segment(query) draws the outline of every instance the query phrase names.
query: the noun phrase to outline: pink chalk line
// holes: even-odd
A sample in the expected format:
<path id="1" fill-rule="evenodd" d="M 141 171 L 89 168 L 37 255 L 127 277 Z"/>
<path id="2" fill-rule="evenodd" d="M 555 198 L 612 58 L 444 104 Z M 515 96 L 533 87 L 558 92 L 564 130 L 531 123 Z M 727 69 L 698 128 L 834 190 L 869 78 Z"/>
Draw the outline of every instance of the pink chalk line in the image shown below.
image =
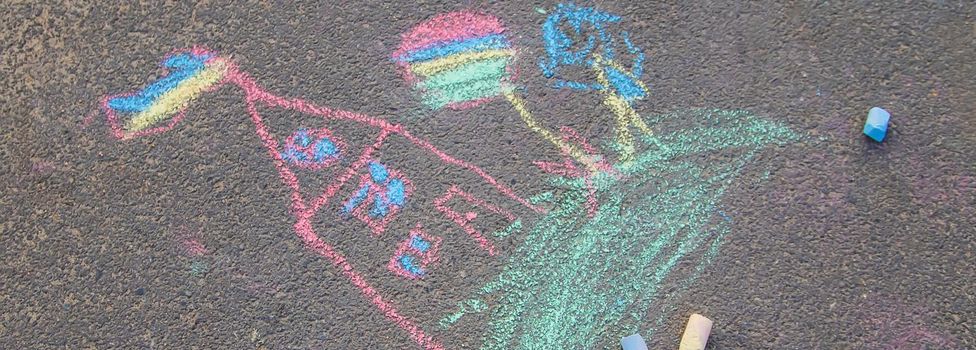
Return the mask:
<path id="1" fill-rule="evenodd" d="M 456 185 L 452 185 L 447 193 L 437 198 L 434 202 L 435 208 L 457 224 L 477 242 L 481 248 L 486 250 L 492 256 L 496 255 L 496 250 L 493 244 L 470 224 L 478 215 L 470 211 L 467 215 L 462 215 L 456 211 L 446 206 L 446 203 L 455 196 L 459 196 L 468 202 L 478 207 L 484 208 L 499 215 L 504 216 L 511 222 L 516 220 L 515 215 L 510 212 L 471 195 L 459 189 Z"/>
<path id="2" fill-rule="evenodd" d="M 443 349 L 442 345 L 424 332 L 415 322 L 401 315 L 395 306 L 381 296 L 355 269 L 344 256 L 319 237 L 311 226 L 310 221 L 318 208 L 311 210 L 307 207 L 300 191 L 300 186 L 296 176 L 288 167 L 278 151 L 278 144 L 276 140 L 268 131 L 257 111 L 255 104 L 255 96 L 245 89 L 247 108 L 256 126 L 256 132 L 264 142 L 284 183 L 292 189 L 292 210 L 297 219 L 295 226 L 295 232 L 303 241 L 308 249 L 330 260 L 353 285 L 360 289 L 361 293 L 389 319 L 399 327 L 407 332 L 413 340 L 426 349 L 437 350 Z M 355 169 L 365 164 L 364 158 L 368 161 L 371 151 L 379 145 L 375 144 L 365 150 L 361 159 L 352 165 L 346 173 L 329 187 L 323 197 L 332 197 L 341 185 L 355 173 Z M 249 78 L 243 74 L 232 73 L 234 81 L 244 81 Z M 378 138 L 377 143 L 381 143 L 388 134 L 388 130 L 383 130 Z"/>
<path id="3" fill-rule="evenodd" d="M 336 193 L 346 183 L 370 161 L 374 152 L 380 148 L 387 137 L 394 134 L 402 136 L 417 146 L 434 154 L 443 162 L 463 168 L 476 174 L 503 194 L 536 212 L 545 213 L 544 209 L 515 194 L 512 189 L 499 182 L 478 166 L 450 156 L 427 141 L 408 132 L 401 126 L 379 119 L 343 110 L 337 110 L 315 105 L 302 99 L 281 97 L 270 93 L 263 89 L 246 73 L 239 71 L 237 65 L 227 59 L 227 72 L 221 81 L 207 90 L 213 91 L 226 84 L 238 85 L 244 92 L 246 108 L 256 129 L 256 133 L 268 150 L 283 183 L 292 190 L 291 199 L 291 211 L 297 220 L 294 227 L 296 233 L 303 241 L 306 248 L 330 260 L 353 285 L 391 321 L 409 334 L 412 339 L 423 348 L 435 350 L 443 349 L 442 345 L 431 336 L 426 334 L 415 322 L 400 314 L 395 306 L 383 298 L 349 262 L 345 257 L 317 235 L 310 222 L 312 218 Z M 257 109 L 257 102 L 270 107 L 279 107 L 317 116 L 327 119 L 348 120 L 379 129 L 379 133 L 374 143 L 365 148 L 357 161 L 353 162 L 340 177 L 327 186 L 323 193 L 308 204 L 302 195 L 299 181 L 280 154 L 278 141 L 272 136 Z M 127 94 L 104 97 L 99 105 L 106 115 L 113 136 L 120 139 L 130 139 L 164 132 L 173 129 L 185 116 L 185 109 L 178 112 L 166 125 L 135 132 L 126 132 L 118 115 L 108 105 L 109 99 Z M 484 203 L 486 207 L 507 217 L 515 217 L 509 213 Z M 460 192 L 455 193 L 471 201 L 479 200 Z M 84 125 L 90 122 L 85 118 Z"/>
<path id="4" fill-rule="evenodd" d="M 181 224 L 177 229 L 176 238 L 179 242 L 179 247 L 182 254 L 191 257 L 199 257 L 210 253 L 209 251 L 201 241 L 200 237 L 203 229 L 199 229 L 195 232 L 191 232 L 191 229 L 185 224 Z"/>
<path id="5" fill-rule="evenodd" d="M 469 11 L 459 11 L 450 13 L 440 14 L 415 27 L 410 31 L 401 35 L 402 42 L 398 50 L 394 53 L 394 57 L 399 57 L 410 51 L 424 48 L 434 44 L 444 43 L 463 40 L 493 34 L 501 34 L 506 30 L 497 17 Z"/>
<path id="6" fill-rule="evenodd" d="M 422 225 L 418 223 L 416 227 L 411 232 L 407 239 L 399 243 L 398 247 L 392 256 L 387 266 L 388 270 L 400 276 L 412 279 L 418 279 L 422 277 L 408 272 L 404 268 L 400 266 L 398 258 L 409 252 L 421 256 L 421 260 L 420 264 L 421 268 L 425 268 L 438 260 L 439 256 L 438 252 L 442 239 L 439 237 L 429 235 L 423 230 Z M 416 236 L 426 241 L 430 244 L 426 251 L 421 251 L 411 245 Z"/>
<path id="7" fill-rule="evenodd" d="M 206 255 L 209 252 L 204 245 L 199 242 L 196 238 L 187 238 L 182 241 L 183 248 L 185 252 L 188 256 L 194 257 Z"/>
<path id="8" fill-rule="evenodd" d="M 82 120 L 79 124 L 79 128 L 83 130 L 86 129 L 97 116 L 99 111 L 97 109 L 92 111 L 87 115 Z"/>
<path id="9" fill-rule="evenodd" d="M 562 150 L 564 158 L 563 163 L 537 161 L 533 163 L 543 171 L 557 175 L 572 178 L 582 178 L 584 181 L 584 185 L 587 190 L 587 209 L 589 218 L 595 216 L 598 209 L 598 202 L 596 198 L 596 189 L 592 181 L 593 174 L 576 166 L 572 157 L 566 149 Z M 587 155 L 594 157 L 599 155 L 595 147 L 589 144 L 585 138 L 578 134 L 574 129 L 565 126 L 560 129 L 562 141 L 568 144 L 574 142 L 578 143 Z M 622 176 L 601 156 L 600 161 L 595 165 L 598 171 L 607 173 L 619 178 Z"/>

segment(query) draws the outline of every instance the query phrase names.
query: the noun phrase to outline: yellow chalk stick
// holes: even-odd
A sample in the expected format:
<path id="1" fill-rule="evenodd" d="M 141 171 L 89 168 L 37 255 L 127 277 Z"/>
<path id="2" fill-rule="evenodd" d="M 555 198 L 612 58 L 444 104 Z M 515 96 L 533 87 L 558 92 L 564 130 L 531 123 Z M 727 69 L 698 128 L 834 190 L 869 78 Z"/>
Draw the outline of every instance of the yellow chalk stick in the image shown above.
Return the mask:
<path id="1" fill-rule="evenodd" d="M 687 324 L 679 346 L 679 350 L 703 350 L 707 342 L 713 322 L 709 319 L 699 314 L 692 314 Z"/>

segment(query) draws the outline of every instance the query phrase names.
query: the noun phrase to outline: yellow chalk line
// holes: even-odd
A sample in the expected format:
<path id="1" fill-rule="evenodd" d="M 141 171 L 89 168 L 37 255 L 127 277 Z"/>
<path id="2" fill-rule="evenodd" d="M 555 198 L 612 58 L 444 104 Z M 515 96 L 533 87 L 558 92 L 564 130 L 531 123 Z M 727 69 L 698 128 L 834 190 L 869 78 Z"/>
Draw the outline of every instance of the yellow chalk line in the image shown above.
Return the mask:
<path id="1" fill-rule="evenodd" d="M 160 96 L 156 102 L 147 109 L 132 117 L 126 124 L 126 129 L 130 131 L 139 131 L 147 128 L 170 116 L 186 106 L 190 101 L 196 98 L 205 90 L 222 79 L 227 69 L 226 62 L 219 60 L 214 60 L 202 71 L 198 74 L 185 80 L 176 87 Z"/>
<path id="2" fill-rule="evenodd" d="M 513 50 L 500 49 L 457 54 L 425 62 L 413 64 L 410 67 L 411 71 L 415 74 L 427 77 L 436 74 L 445 70 L 453 69 L 468 63 L 484 59 L 488 59 L 506 57 L 513 57 L 515 53 Z"/>
<path id="3" fill-rule="evenodd" d="M 547 129 L 541 126 L 526 108 L 524 100 L 513 92 L 506 92 L 505 96 L 518 112 L 529 129 L 535 132 L 558 148 L 567 152 L 571 156 L 581 163 L 584 164 L 591 173 L 597 173 L 598 169 L 589 155 L 585 153 L 578 148 L 566 143 L 559 137 L 555 135 Z"/>
<path id="4" fill-rule="evenodd" d="M 643 120 L 627 101 L 613 91 L 605 72 L 602 67 L 605 65 L 609 66 L 631 77 L 640 87 L 646 91 L 646 85 L 621 67 L 616 62 L 603 60 L 601 55 L 596 53 L 593 66 L 598 82 L 605 88 L 601 90 L 605 97 L 603 103 L 614 113 L 616 121 L 616 141 L 622 148 L 620 156 L 620 160 L 625 163 L 633 161 L 636 148 L 634 144 L 633 136 L 628 127 L 632 124 L 641 131 L 649 136 L 653 136 L 653 131 Z"/>

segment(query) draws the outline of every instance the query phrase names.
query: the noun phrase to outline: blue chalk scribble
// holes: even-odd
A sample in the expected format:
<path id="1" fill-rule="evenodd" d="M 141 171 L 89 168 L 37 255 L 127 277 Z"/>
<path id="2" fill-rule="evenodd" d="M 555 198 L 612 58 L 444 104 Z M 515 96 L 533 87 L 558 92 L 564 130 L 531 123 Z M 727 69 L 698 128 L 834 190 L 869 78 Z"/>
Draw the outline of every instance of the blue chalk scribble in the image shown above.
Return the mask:
<path id="1" fill-rule="evenodd" d="M 419 236 L 413 236 L 411 239 L 411 247 L 416 250 L 420 252 L 426 252 L 430 247 L 430 242 L 428 242 L 421 237 Z"/>
<path id="2" fill-rule="evenodd" d="M 403 269 L 413 275 L 417 277 L 423 276 L 424 270 L 419 266 L 415 262 L 415 258 L 409 255 L 404 255 L 399 258 L 400 265 Z"/>
<path id="3" fill-rule="evenodd" d="M 406 191 L 405 186 L 402 180 L 398 179 L 390 180 L 387 186 L 387 199 L 393 204 L 398 206 L 402 206 L 405 202 L 406 196 Z"/>
<path id="4" fill-rule="evenodd" d="M 643 71 L 644 52 L 631 42 L 627 32 L 621 32 L 620 36 L 628 52 L 634 56 L 629 73 L 624 71 L 613 63 L 616 57 L 614 37 L 608 33 L 608 25 L 617 23 L 622 19 L 618 16 L 587 7 L 581 7 L 571 4 L 559 4 L 543 25 L 543 37 L 548 58 L 540 61 L 541 70 L 546 77 L 557 79 L 553 86 L 557 88 L 569 88 L 579 90 L 600 90 L 608 88 L 597 82 L 585 82 L 562 79 L 558 75 L 559 68 L 563 66 L 579 66 L 587 69 L 594 68 L 602 70 L 612 88 L 628 102 L 645 97 L 647 92 L 639 81 Z M 568 25 L 570 34 L 560 29 Z M 575 42 L 573 38 L 585 38 Z"/>
<path id="5" fill-rule="evenodd" d="M 333 139 L 329 137 L 328 133 L 323 129 L 312 131 L 303 128 L 296 131 L 285 143 L 284 149 L 280 154 L 283 160 L 298 166 L 309 168 L 318 168 L 326 166 L 338 160 L 340 155 L 339 147 Z"/>
<path id="6" fill-rule="evenodd" d="M 367 164 L 369 172 L 369 182 L 366 182 L 346 201 L 341 210 L 343 215 L 349 215 L 358 207 L 366 202 L 367 198 L 371 198 L 371 206 L 368 212 L 370 218 L 379 218 L 386 217 L 393 210 L 397 210 L 401 208 L 405 205 L 407 194 L 404 180 L 391 175 L 387 167 L 380 163 L 374 161 Z M 370 195 L 371 186 L 377 186 L 375 195 Z"/>
<path id="7" fill-rule="evenodd" d="M 390 205 L 389 201 L 384 198 L 380 196 L 375 196 L 373 202 L 373 206 L 370 212 L 370 216 L 374 218 L 385 217 L 389 213 Z"/>
<path id="8" fill-rule="evenodd" d="M 373 181 L 379 183 L 385 183 L 388 177 L 388 172 L 385 166 L 379 163 L 375 162 L 370 162 L 368 165 L 370 174 Z"/>
<path id="9" fill-rule="evenodd" d="M 722 211 L 721 210 L 717 210 L 717 213 L 727 222 L 732 222 L 732 218 Z"/>
<path id="10" fill-rule="evenodd" d="M 202 54 L 182 53 L 170 57 L 164 61 L 163 66 L 171 70 L 169 73 L 155 82 L 133 95 L 113 98 L 108 101 L 108 106 L 117 111 L 129 113 L 136 113 L 144 111 L 148 108 L 161 96 L 167 92 L 177 87 L 180 83 L 193 76 L 205 68 L 205 62 L 213 56 L 209 54 Z"/>
<path id="11" fill-rule="evenodd" d="M 368 191 L 370 187 L 369 184 L 364 184 L 345 204 L 342 210 L 343 214 L 348 214 L 352 212 L 355 208 L 361 204 L 368 195 Z"/>
<path id="12" fill-rule="evenodd" d="M 511 44 L 505 36 L 500 34 L 494 34 L 481 37 L 452 42 L 445 45 L 435 45 L 432 47 L 412 52 L 402 57 L 398 58 L 398 60 L 411 63 L 430 60 L 464 52 L 479 51 L 497 49 L 505 49 L 510 48 Z"/>

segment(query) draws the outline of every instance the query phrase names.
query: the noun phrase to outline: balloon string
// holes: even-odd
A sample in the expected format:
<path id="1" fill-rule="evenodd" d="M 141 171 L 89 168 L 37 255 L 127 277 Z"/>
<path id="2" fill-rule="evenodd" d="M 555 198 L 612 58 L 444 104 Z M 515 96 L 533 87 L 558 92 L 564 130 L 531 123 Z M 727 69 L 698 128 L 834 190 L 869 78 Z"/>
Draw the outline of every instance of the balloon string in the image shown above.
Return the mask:
<path id="1" fill-rule="evenodd" d="M 620 155 L 620 160 L 625 163 L 633 161 L 636 148 L 634 141 L 634 137 L 630 131 L 630 125 L 634 126 L 643 133 L 657 146 L 663 150 L 667 148 L 654 137 L 654 132 L 643 120 L 626 99 L 615 92 L 606 75 L 604 67 L 608 66 L 633 78 L 640 88 L 646 90 L 643 82 L 628 74 L 614 61 L 605 61 L 600 54 L 595 54 L 592 67 L 595 72 L 598 83 L 603 87 L 600 91 L 604 94 L 604 104 L 614 113 L 616 121 L 615 132 L 616 132 L 615 141 L 621 146 Z"/>
<path id="2" fill-rule="evenodd" d="M 576 147 L 565 142 L 550 131 L 542 126 L 540 124 L 527 109 L 525 105 L 525 101 L 513 91 L 505 92 L 505 96 L 508 100 L 518 112 L 525 123 L 530 129 L 538 134 L 544 139 L 548 141 L 564 152 L 568 154 L 587 167 L 591 173 L 597 173 L 599 170 L 591 157 Z"/>

